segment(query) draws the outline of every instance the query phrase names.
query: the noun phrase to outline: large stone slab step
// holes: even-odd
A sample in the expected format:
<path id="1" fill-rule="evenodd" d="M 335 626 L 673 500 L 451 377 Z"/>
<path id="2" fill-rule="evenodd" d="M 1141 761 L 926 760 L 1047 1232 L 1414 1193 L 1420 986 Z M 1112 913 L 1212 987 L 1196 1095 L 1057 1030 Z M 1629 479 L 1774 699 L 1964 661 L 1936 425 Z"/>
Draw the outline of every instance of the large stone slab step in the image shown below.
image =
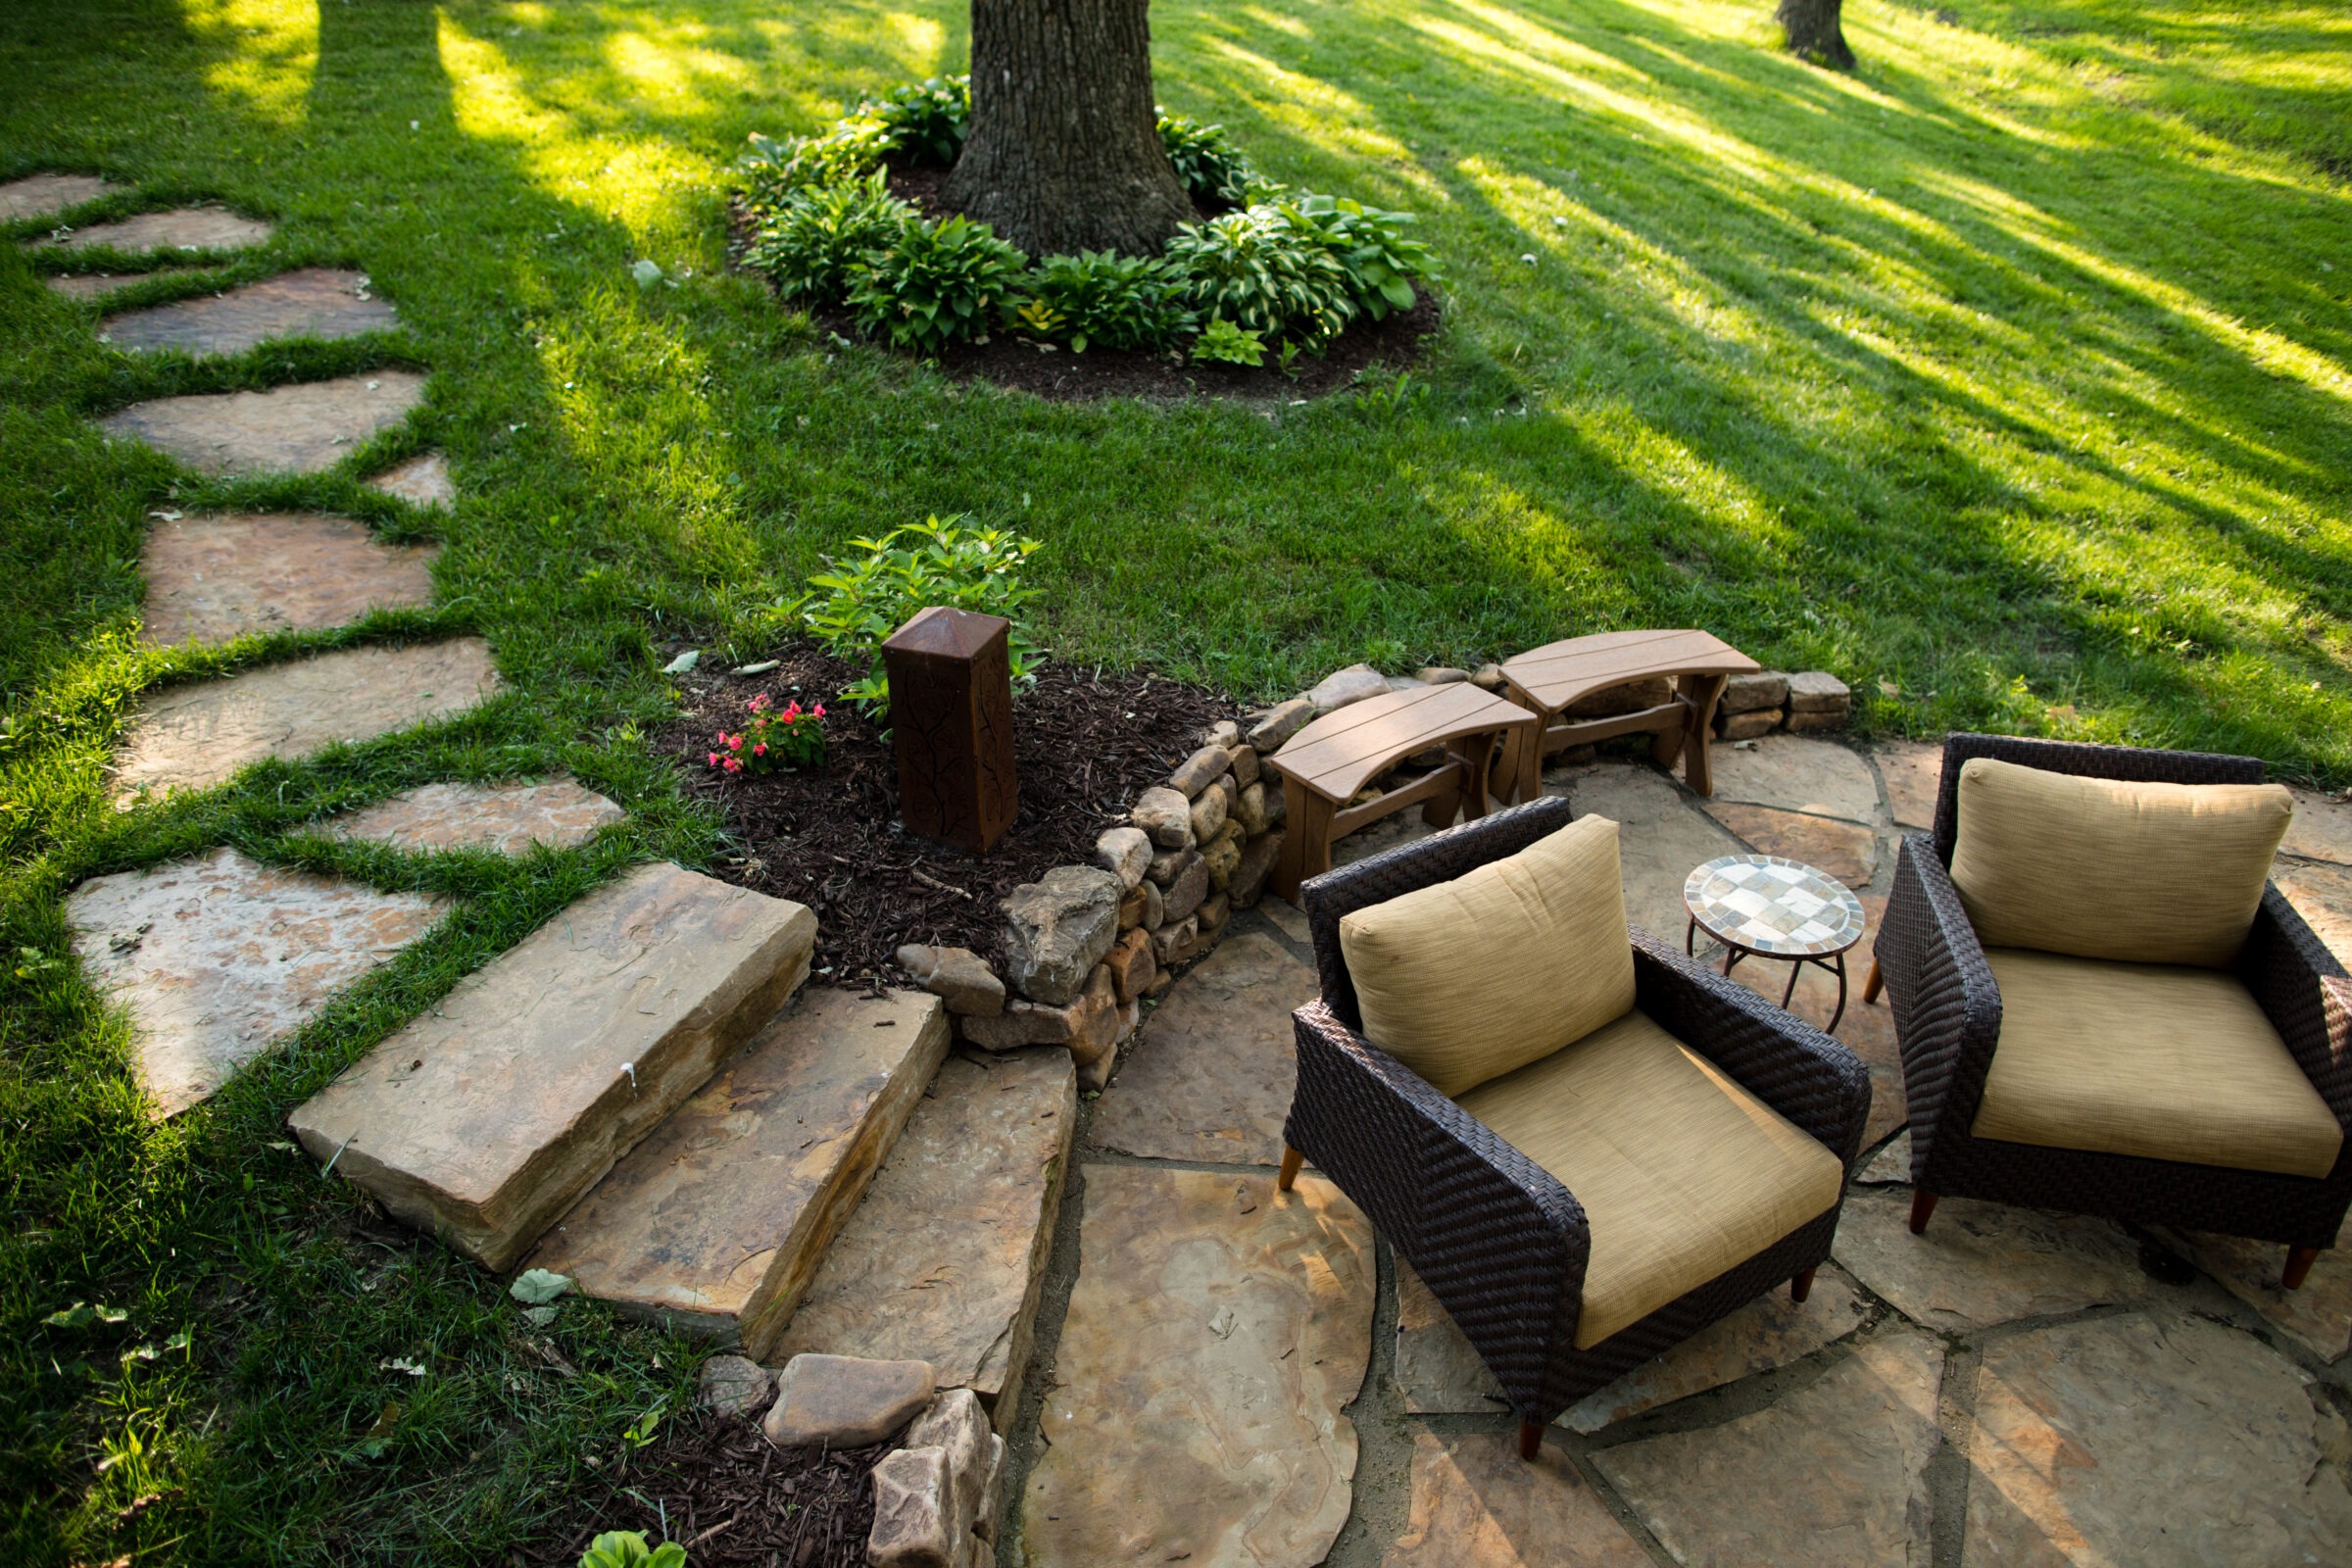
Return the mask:
<path id="1" fill-rule="evenodd" d="M 194 468 L 210 474 L 317 473 L 332 467 L 359 445 L 401 422 L 421 402 L 426 377 L 414 371 L 384 369 L 358 375 L 273 387 L 267 391 L 174 396 L 131 405 L 97 420 L 110 437 L 139 441 Z"/>
<path id="2" fill-rule="evenodd" d="M 898 991 L 876 999 L 821 988 L 772 1018 L 748 1046 L 620 1162 L 545 1237 L 530 1265 L 572 1277 L 581 1293 L 683 1330 L 740 1342 L 755 1355 L 763 1354 L 802 1298 L 825 1251 L 867 1189 L 947 1053 L 951 1034 L 943 1002 L 922 992 Z"/>
<path id="3" fill-rule="evenodd" d="M 356 621 L 374 608 L 423 608 L 432 597 L 431 567 L 438 548 L 391 545 L 357 520 L 327 514 L 228 514 L 167 518 L 149 534 L 140 564 L 148 584 L 142 630 L 144 641 L 159 646 L 225 643 L 242 634 L 332 628 Z"/>
<path id="4" fill-rule="evenodd" d="M 1067 1051 L 1050 1048 L 977 1059 L 959 1056 L 945 1062 L 857 1211 L 837 1238 L 788 1328 L 764 1352 L 778 1364 L 803 1351 L 930 1363 L 941 1387 L 969 1387 L 1003 1429 L 1018 1403 L 1071 1145 L 1076 1108 L 1076 1070 Z"/>
<path id="5" fill-rule="evenodd" d="M 367 274 L 347 270 L 304 268 L 220 293 L 116 314 L 101 322 L 101 340 L 125 351 L 182 350 L 197 358 L 237 354 L 269 342 L 298 338 L 337 340 L 396 329 L 399 323 L 393 306 L 371 295 Z"/>
<path id="6" fill-rule="evenodd" d="M 727 885 L 665 862 L 642 867 L 567 907 L 379 1046 L 288 1118 L 305 1148 L 410 1224 L 439 1233 L 449 1245 L 494 1270 L 506 1269 L 622 1156 L 709 1079 L 717 1064 L 770 1018 L 807 975 L 817 922 L 805 906 Z"/>
<path id="7" fill-rule="evenodd" d="M 248 219 L 215 206 L 199 206 L 137 214 L 122 220 L 86 225 L 62 236 L 35 241 L 31 248 L 84 250 L 102 246 L 132 253 L 161 251 L 181 252 L 242 249 L 265 242 L 274 231 L 273 223 Z"/>

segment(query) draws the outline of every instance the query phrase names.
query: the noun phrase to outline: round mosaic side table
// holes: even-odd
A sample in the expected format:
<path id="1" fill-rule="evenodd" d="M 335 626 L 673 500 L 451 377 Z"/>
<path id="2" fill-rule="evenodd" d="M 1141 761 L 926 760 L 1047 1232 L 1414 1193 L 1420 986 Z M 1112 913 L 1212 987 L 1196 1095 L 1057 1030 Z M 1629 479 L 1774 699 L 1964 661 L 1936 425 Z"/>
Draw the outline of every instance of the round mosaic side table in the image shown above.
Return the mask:
<path id="1" fill-rule="evenodd" d="M 1696 933 L 1701 929 L 1728 949 L 1722 971 L 1727 975 L 1741 958 L 1751 956 L 1787 959 L 1792 964 L 1781 1006 L 1787 1008 L 1802 967 L 1810 962 L 1838 976 L 1838 1003 L 1827 1030 L 1833 1034 L 1841 1018 L 1848 989 L 1843 956 L 1864 934 L 1865 915 L 1858 898 L 1839 881 L 1817 868 L 1780 857 L 1732 854 L 1699 865 L 1688 877 L 1684 897 L 1690 918 L 1686 938 L 1686 951 L 1694 955 Z"/>

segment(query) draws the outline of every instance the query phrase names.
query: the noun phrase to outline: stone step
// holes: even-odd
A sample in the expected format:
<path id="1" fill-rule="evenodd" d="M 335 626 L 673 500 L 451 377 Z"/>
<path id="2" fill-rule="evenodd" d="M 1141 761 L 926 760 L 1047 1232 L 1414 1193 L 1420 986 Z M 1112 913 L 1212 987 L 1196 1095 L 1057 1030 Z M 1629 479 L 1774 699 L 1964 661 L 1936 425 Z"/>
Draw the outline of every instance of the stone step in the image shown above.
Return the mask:
<path id="1" fill-rule="evenodd" d="M 68 896 L 67 910 L 76 952 L 94 985 L 123 1004 L 132 1018 L 135 1062 L 153 1114 L 166 1119 L 212 1096 L 238 1067 L 316 1016 L 338 990 L 382 964 L 440 918 L 444 902 L 260 864 L 227 848 L 204 858 L 90 879 Z"/>
<path id="2" fill-rule="evenodd" d="M 329 469 L 358 445 L 398 424 L 421 402 L 426 377 L 416 372 L 388 369 L 314 382 L 288 384 L 266 391 L 169 397 L 131 405 L 97 421 L 110 436 L 140 441 L 196 469 L 210 474 L 315 473 Z"/>
<path id="3" fill-rule="evenodd" d="M 345 270 L 305 267 L 223 292 L 124 312 L 106 318 L 100 325 L 101 341 L 126 351 L 181 350 L 199 358 L 238 354 L 270 341 L 298 338 L 336 340 L 398 329 L 398 318 L 390 303 L 372 297 L 366 273 Z"/>
<path id="4" fill-rule="evenodd" d="M 75 300 L 99 299 L 124 288 L 146 281 L 157 274 L 144 272 L 87 273 L 52 274 L 44 279 L 46 286 L 54 293 Z"/>
<path id="5" fill-rule="evenodd" d="M 567 779 L 559 777 L 541 783 L 489 786 L 442 782 L 419 787 L 328 822 L 323 830 L 335 838 L 372 840 L 411 854 L 455 849 L 480 849 L 511 856 L 523 856 L 534 843 L 560 849 L 575 847 L 626 814 L 617 804 Z"/>
<path id="6" fill-rule="evenodd" d="M 945 1062 L 856 1213 L 838 1236 L 790 1324 L 763 1354 L 778 1363 L 804 1352 L 928 1361 L 942 1387 L 969 1387 L 1003 1429 L 1018 1402 L 1046 1265 L 1049 1258 L 1076 1112 L 1076 1072 L 1067 1051 L 1050 1048 L 976 1059 L 958 1056 Z"/>
<path id="7" fill-rule="evenodd" d="M 240 767 L 267 758 L 297 760 L 338 741 L 357 742 L 461 712 L 497 692 L 499 683 L 487 645 L 476 637 L 430 645 L 345 649 L 222 679 L 168 688 L 145 698 L 126 732 L 116 769 L 117 805 L 127 808 L 142 791 L 205 788 L 223 782 Z"/>
<path id="8" fill-rule="evenodd" d="M 275 227 L 268 221 L 247 219 L 217 207 L 203 206 L 138 214 L 122 220 L 79 227 L 63 237 L 40 240 L 31 248 L 80 250 L 104 246 L 124 252 L 234 250 L 260 244 L 270 237 Z"/>
<path id="9" fill-rule="evenodd" d="M 644 1141 L 546 1236 L 530 1265 L 571 1277 L 583 1294 L 690 1332 L 740 1341 L 755 1357 L 764 1352 L 800 1301 L 821 1258 L 888 1154 L 947 1052 L 950 1034 L 944 1004 L 927 994 L 900 990 L 877 1000 L 821 988 L 772 1018 L 751 1043 Z"/>
<path id="10" fill-rule="evenodd" d="M 456 493 L 445 454 L 436 450 L 425 452 L 401 462 L 366 480 L 367 486 L 419 508 L 448 510 L 455 503 Z"/>
<path id="11" fill-rule="evenodd" d="M 47 172 L 33 174 L 0 184 L 0 223 L 49 216 L 129 187 L 117 185 L 99 176 Z"/>
<path id="12" fill-rule="evenodd" d="M 583 898 L 454 989 L 443 1001 L 378 1046 L 288 1119 L 304 1147 L 410 1224 L 439 1233 L 452 1247 L 494 1270 L 504 1270 L 783 1004 L 807 974 L 817 923 L 808 908 L 658 862 Z"/>
<path id="13" fill-rule="evenodd" d="M 372 609 L 421 607 L 432 599 L 431 567 L 438 548 L 389 545 L 354 519 L 325 514 L 253 514 L 169 517 L 150 532 L 140 562 L 148 587 L 141 634 L 150 645 L 174 646 L 187 641 L 220 644 L 245 633 L 333 628 L 357 620 Z"/>

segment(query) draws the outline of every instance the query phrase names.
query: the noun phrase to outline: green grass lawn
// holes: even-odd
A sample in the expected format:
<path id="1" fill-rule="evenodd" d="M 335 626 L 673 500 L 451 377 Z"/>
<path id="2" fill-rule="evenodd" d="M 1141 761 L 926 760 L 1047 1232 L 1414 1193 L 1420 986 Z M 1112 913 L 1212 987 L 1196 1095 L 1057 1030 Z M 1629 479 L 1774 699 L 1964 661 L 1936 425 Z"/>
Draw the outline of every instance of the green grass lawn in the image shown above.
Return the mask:
<path id="1" fill-rule="evenodd" d="M 122 210 L 211 197 L 282 224 L 265 251 L 120 298 L 146 304 L 311 263 L 364 267 L 405 322 L 397 336 L 194 363 L 115 355 L 13 242 L 0 255 L 0 1512 L 21 1561 L 484 1561 L 523 1535 L 647 1407 L 681 1396 L 693 1353 L 575 1304 L 543 1334 L 474 1271 L 392 1236 L 280 1143 L 285 1109 L 479 962 L 632 858 L 707 858 L 719 841 L 645 751 L 674 640 L 755 647 L 764 610 L 849 536 L 958 510 L 1038 536 L 1043 636 L 1060 658 L 1159 668 L 1269 698 L 1348 662 L 1471 663 L 1579 631 L 1702 624 L 1779 666 L 1831 668 L 1856 685 L 1865 728 L 1928 733 L 1965 726 L 2254 753 L 2306 780 L 2352 783 L 2352 24 L 2332 4 L 2097 0 L 1850 5 L 1857 74 L 1822 74 L 1772 52 L 1766 0 L 1303 0 L 1153 6 L 1159 95 L 1171 110 L 1226 123 L 1274 176 L 1418 212 L 1446 269 L 1447 328 L 1406 385 L 1297 407 L 1058 407 L 968 387 L 816 330 L 723 270 L 727 167 L 749 130 L 809 130 L 863 92 L 963 64 L 956 4 L 122 0 L 0 9 L 0 177 L 55 167 L 137 183 Z M 150 1130 L 124 1069 L 125 1026 L 79 981 L 60 899 L 80 879 L 227 843 L 270 860 L 460 896 L 460 914 L 205 1108 Z M 511 693 L 462 721 L 251 773 L 219 792 L 119 815 L 102 768 L 137 691 L 318 646 L 467 631 L 490 638 Z M 198 655 L 137 648 L 138 552 L 151 509 L 325 507 L 443 542 L 437 611 Z M 100 439 L 86 419 L 134 400 L 392 365 L 434 372 L 422 415 L 321 479 L 219 484 Z M 631 825 L 572 855 L 405 857 L 304 835 L 317 814 L 436 777 L 497 778 L 561 766 L 632 808 Z M 360 487 L 357 475 L 428 444 L 447 450 L 464 499 L 438 523 Z M 127 1310 L 121 1325 L 42 1326 L 78 1299 Z M 641 293 L 627 268 L 645 256 L 679 283 Z"/>

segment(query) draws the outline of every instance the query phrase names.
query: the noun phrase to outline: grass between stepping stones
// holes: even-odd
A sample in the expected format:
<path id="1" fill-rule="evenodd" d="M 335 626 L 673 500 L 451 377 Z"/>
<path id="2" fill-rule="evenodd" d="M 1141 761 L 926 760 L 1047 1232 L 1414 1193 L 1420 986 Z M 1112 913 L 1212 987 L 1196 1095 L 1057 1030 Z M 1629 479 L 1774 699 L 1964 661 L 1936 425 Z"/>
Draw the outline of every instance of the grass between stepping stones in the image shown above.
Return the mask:
<path id="1" fill-rule="evenodd" d="M 1154 5 L 1156 86 L 1170 110 L 1225 123 L 1275 176 L 1416 212 L 1447 270 L 1446 325 L 1411 380 L 1294 407 L 1039 405 L 833 340 L 723 266 L 725 168 L 749 130 L 809 130 L 866 91 L 962 66 L 964 6 L 663 0 L 611 7 L 126 0 L 104 9 L 0 8 L 0 174 L 66 168 L 136 184 L 75 220 L 213 199 L 280 226 L 204 279 L 161 273 L 115 303 L 147 304 L 305 265 L 360 267 L 402 314 L 399 333 L 205 361 L 116 355 L 41 274 L 131 260 L 24 253 L 44 220 L 0 229 L 0 1531 L 24 1561 L 490 1561 L 529 1535 L 652 1402 L 681 1396 L 691 1353 L 575 1303 L 542 1334 L 475 1273 L 392 1231 L 273 1143 L 286 1107 L 473 967 L 635 856 L 710 864 L 723 845 L 647 743 L 675 707 L 658 667 L 687 640 L 735 660 L 767 610 L 849 537 L 957 510 L 1040 538 L 1041 632 L 1056 654 L 1273 697 L 1352 660 L 1468 664 L 1558 636 L 1630 624 L 1704 624 L 1778 666 L 1832 668 L 1857 685 L 1865 728 L 1926 732 L 1962 725 L 2250 752 L 2306 778 L 2351 781 L 2352 261 L 2342 255 L 2352 54 L 2327 7 L 2256 0 L 2212 28 L 2148 0 L 1998 0 L 1859 8 L 1847 20 L 1862 69 L 1827 74 L 1774 53 L 1755 0 L 1526 0 L 1508 7 Z M 229 843 L 263 858 L 459 896 L 459 913 L 206 1108 L 152 1130 L 129 1099 L 123 1033 L 69 958 L 60 900 L 79 879 Z M 135 693 L 329 645 L 466 632 L 490 637 L 511 694 L 455 722 L 245 774 L 219 792 L 119 817 L 102 770 Z M 152 509 L 328 509 L 443 545 L 435 611 L 200 654 L 136 647 L 137 554 Z M 264 481 L 198 478 L 87 422 L 129 402 L 396 367 L 431 370 L 426 406 L 323 476 Z M 317 815 L 435 778 L 488 779 L 560 766 L 630 807 L 631 820 L 586 850 L 512 863 L 328 844 L 299 831 Z M 446 520 L 411 513 L 361 478 L 430 445 L 448 452 L 462 499 Z M 125 1309 L 122 1324 L 43 1325 L 77 1299 Z M 677 282 L 640 291 L 626 270 L 645 257 Z"/>

